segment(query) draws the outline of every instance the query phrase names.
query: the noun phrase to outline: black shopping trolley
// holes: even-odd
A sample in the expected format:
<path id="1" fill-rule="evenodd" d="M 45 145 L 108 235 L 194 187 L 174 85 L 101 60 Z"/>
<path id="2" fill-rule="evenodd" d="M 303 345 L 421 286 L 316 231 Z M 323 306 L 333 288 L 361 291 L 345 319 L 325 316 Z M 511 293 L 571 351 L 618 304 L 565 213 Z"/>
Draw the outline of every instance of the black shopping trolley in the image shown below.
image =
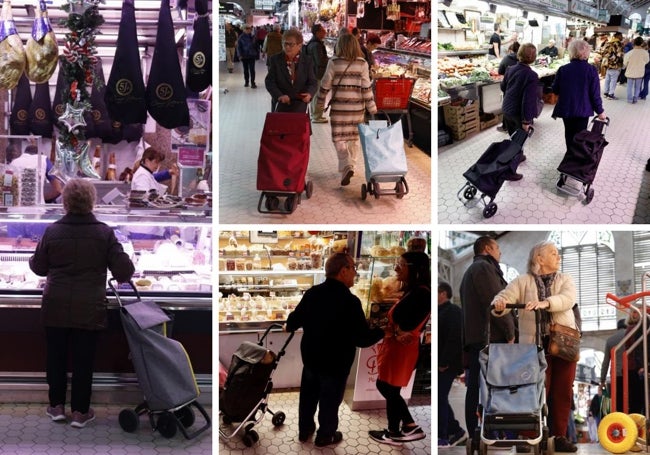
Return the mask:
<path id="1" fill-rule="evenodd" d="M 400 114 L 400 118 L 404 115 L 406 116 L 409 135 L 407 143 L 410 148 L 413 144 L 413 133 L 410 114 L 408 108 L 411 96 L 416 79 L 400 77 L 398 78 L 378 78 L 374 80 L 374 96 L 377 109 L 387 115 L 392 114 Z"/>

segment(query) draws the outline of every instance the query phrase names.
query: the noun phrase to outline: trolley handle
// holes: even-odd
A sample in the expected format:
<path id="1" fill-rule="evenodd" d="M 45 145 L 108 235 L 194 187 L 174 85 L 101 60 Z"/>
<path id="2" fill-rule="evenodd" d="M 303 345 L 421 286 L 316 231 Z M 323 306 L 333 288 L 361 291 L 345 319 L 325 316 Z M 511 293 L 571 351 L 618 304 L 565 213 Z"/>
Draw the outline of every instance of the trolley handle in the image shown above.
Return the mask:
<path id="1" fill-rule="evenodd" d="M 273 328 L 279 328 L 282 332 L 284 329 L 284 325 L 277 323 L 273 323 L 267 327 L 262 336 L 258 342 L 258 346 L 263 346 L 265 340 Z M 285 353 L 286 348 L 294 336 L 295 332 L 293 331 L 289 333 L 289 334 L 285 342 L 281 348 L 278 353 L 278 359 L 282 357 Z"/>
<path id="2" fill-rule="evenodd" d="M 535 325 L 536 329 L 535 340 L 535 344 L 540 347 L 542 346 L 541 319 L 540 311 L 543 311 L 538 308 L 534 310 L 535 316 Z M 490 304 L 489 309 L 487 322 L 487 328 L 486 333 L 487 341 L 486 345 L 490 343 L 490 330 L 491 322 L 489 316 L 494 308 L 494 304 Z M 525 309 L 526 304 L 520 303 L 508 303 L 505 305 L 506 309 Z M 518 313 L 517 316 L 518 319 Z"/>
<path id="3" fill-rule="evenodd" d="M 108 281 L 108 285 L 110 289 L 113 293 L 119 306 L 122 307 L 124 306 L 121 299 L 118 289 L 118 286 L 113 283 L 118 283 L 114 277 L 111 277 Z M 136 296 L 137 300 L 141 300 L 141 297 L 133 281 L 131 279 L 128 283 L 134 292 Z"/>

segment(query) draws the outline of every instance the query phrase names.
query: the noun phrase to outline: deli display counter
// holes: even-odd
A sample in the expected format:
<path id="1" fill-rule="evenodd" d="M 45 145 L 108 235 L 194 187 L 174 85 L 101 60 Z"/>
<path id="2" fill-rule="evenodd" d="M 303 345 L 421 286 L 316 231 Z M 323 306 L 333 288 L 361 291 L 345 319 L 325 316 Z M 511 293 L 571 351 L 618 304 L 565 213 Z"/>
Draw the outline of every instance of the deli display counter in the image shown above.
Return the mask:
<path id="1" fill-rule="evenodd" d="M 135 264 L 136 270 L 133 280 L 142 300 L 153 300 L 172 315 L 170 336 L 183 344 L 191 361 L 201 393 L 200 402 L 210 402 L 212 383 L 212 336 L 211 317 L 212 307 L 211 224 L 208 218 L 185 217 L 181 215 L 159 214 L 135 215 L 108 208 L 97 207 L 94 213 L 98 219 L 113 227 L 118 239 Z M 28 261 L 47 226 L 61 217 L 64 212 L 59 208 L 33 208 L 15 207 L 2 214 L 0 221 L 0 343 L 15 348 L 3 350 L 0 372 L 0 398 L 12 401 L 42 400 L 47 387 L 45 379 L 45 337 L 40 318 L 41 296 L 45 278 L 33 274 L 29 268 Z M 117 300 L 107 290 L 108 327 L 100 332 L 93 381 L 94 401 L 116 402 L 121 394 L 141 396 L 132 364 L 129 358 L 129 349 L 121 324 Z M 135 300 L 135 294 L 126 283 L 120 290 L 120 295 L 125 303 Z"/>

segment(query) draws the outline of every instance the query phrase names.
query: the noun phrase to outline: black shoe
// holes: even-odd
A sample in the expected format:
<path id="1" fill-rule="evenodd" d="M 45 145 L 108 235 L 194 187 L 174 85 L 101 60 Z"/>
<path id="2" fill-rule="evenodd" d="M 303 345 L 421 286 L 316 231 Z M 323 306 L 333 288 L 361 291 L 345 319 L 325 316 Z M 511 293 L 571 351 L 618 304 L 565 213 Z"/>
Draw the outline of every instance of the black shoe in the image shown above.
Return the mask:
<path id="1" fill-rule="evenodd" d="M 249 83 L 247 82 L 246 81 L 244 87 L 249 87 Z"/>
<path id="2" fill-rule="evenodd" d="M 251 86 L 252 89 L 256 89 L 257 87 L 258 86 L 254 83 L 252 83 Z"/>
<path id="3" fill-rule="evenodd" d="M 323 447 L 328 445 L 337 444 L 342 441 L 343 437 L 341 431 L 337 431 L 331 436 L 327 437 L 317 436 L 314 443 L 318 447 Z"/>
<path id="4" fill-rule="evenodd" d="M 604 93 L 604 94 L 603 96 L 608 99 L 609 99 L 612 97 L 608 94 L 610 93 Z"/>
<path id="5" fill-rule="evenodd" d="M 572 453 L 577 452 L 577 446 L 571 443 L 566 437 L 561 436 L 559 437 L 555 437 L 555 452 Z"/>
<path id="6" fill-rule="evenodd" d="M 502 125 L 500 125 L 496 127 L 497 131 L 502 132 L 507 132 L 506 128 Z"/>
<path id="7" fill-rule="evenodd" d="M 340 184 L 342 185 L 340 186 L 346 186 L 350 184 L 350 181 L 353 175 L 354 175 L 354 171 L 352 169 L 348 169 L 343 176 L 343 177 Z"/>
<path id="8" fill-rule="evenodd" d="M 527 444 L 517 444 L 516 447 L 516 453 L 531 453 L 531 446 Z"/>
<path id="9" fill-rule="evenodd" d="M 505 179 L 503 180 L 512 181 L 518 181 L 522 179 L 523 177 L 523 175 L 519 173 L 516 173 L 503 178 Z"/>
<path id="10" fill-rule="evenodd" d="M 229 74 L 230 73 L 233 73 L 233 69 L 228 69 Z"/>
<path id="11" fill-rule="evenodd" d="M 521 163 L 525 162 L 527 158 L 525 154 L 523 155 L 522 156 L 519 163 L 521 164 Z"/>
<path id="12" fill-rule="evenodd" d="M 314 426 L 313 428 L 307 431 L 300 431 L 298 437 L 299 441 L 304 443 L 305 442 L 311 438 L 311 437 L 314 433 L 316 429 Z"/>

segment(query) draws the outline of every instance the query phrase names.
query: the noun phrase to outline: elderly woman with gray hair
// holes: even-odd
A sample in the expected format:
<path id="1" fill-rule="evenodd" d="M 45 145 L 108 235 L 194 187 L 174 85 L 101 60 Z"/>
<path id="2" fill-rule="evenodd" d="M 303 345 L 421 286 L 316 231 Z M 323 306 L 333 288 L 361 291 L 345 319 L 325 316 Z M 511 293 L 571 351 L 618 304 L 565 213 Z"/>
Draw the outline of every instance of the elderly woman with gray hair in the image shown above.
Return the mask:
<path id="1" fill-rule="evenodd" d="M 553 242 L 543 242 L 534 246 L 530 253 L 527 273 L 519 276 L 509 283 L 507 287 L 496 295 L 492 302 L 494 306 L 493 314 L 501 317 L 510 311 L 505 304 L 525 304 L 525 310 L 520 312 L 519 325 L 519 343 L 535 343 L 536 328 L 534 310 L 541 310 L 542 341 L 546 350 L 548 342 L 548 330 L 551 322 L 578 329 L 572 308 L 576 302 L 576 289 L 572 277 L 559 271 L 561 259 L 557 248 Z M 555 452 L 576 452 L 578 448 L 566 438 L 569 414 L 573 395 L 573 383 L 576 371 L 576 362 L 572 362 L 547 354 L 546 387 L 550 432 L 555 438 Z"/>
<path id="2" fill-rule="evenodd" d="M 585 40 L 572 40 L 568 48 L 570 63 L 562 66 L 557 71 L 552 87 L 553 93 L 558 94 L 558 101 L 554 108 L 552 118 L 562 117 L 565 128 L 565 142 L 568 151 L 573 141 L 575 135 L 588 127 L 589 117 L 596 113 L 600 120 L 605 120 L 606 116 L 602 103 L 600 88 L 600 80 L 596 67 L 587 62 L 592 48 Z"/>
<path id="3" fill-rule="evenodd" d="M 59 220 L 48 226 L 29 262 L 30 269 L 37 275 L 46 277 L 41 306 L 41 319 L 45 327 L 46 353 L 46 376 L 49 388 L 49 404 L 45 413 L 54 421 L 66 421 L 65 407 L 67 384 L 67 360 L 70 353 L 72 360 L 71 399 L 71 427 L 82 428 L 96 417 L 90 405 L 95 350 L 99 331 L 107 326 L 106 293 L 107 269 L 118 282 L 129 282 L 134 272 L 134 265 L 118 241 L 112 228 L 96 219 L 92 212 L 96 197 L 96 191 L 91 181 L 80 179 L 70 179 L 63 188 L 63 204 L 66 214 Z"/>

